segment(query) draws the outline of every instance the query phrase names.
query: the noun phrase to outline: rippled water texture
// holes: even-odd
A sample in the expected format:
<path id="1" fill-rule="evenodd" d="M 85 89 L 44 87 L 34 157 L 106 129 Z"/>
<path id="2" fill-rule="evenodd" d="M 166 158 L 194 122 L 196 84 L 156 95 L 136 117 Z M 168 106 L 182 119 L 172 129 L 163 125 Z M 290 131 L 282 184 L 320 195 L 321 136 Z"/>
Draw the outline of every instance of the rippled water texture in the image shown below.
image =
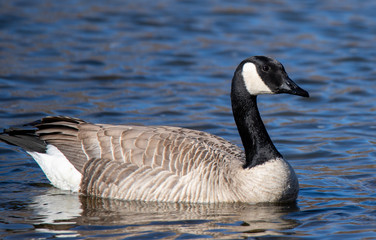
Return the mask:
<path id="1" fill-rule="evenodd" d="M 290 76 L 312 95 L 309 99 L 286 95 L 259 97 L 260 110 L 270 134 L 278 149 L 295 169 L 299 177 L 301 189 L 297 204 L 293 206 L 278 206 L 237 204 L 207 205 L 167 204 L 113 201 L 82 197 L 52 188 L 34 161 L 19 149 L 0 144 L 0 238 L 8 239 L 37 238 L 104 239 L 164 239 L 219 238 L 238 239 L 276 235 L 281 238 L 360 239 L 376 238 L 376 180 L 375 176 L 376 56 L 376 3 L 372 1 L 294 1 L 290 0 L 270 1 L 168 1 L 19 1 L 0 1 L 0 111 L 1 127 L 10 127 L 33 121 L 46 115 L 67 115 L 82 118 L 92 122 L 182 126 L 207 131 L 241 144 L 231 113 L 229 93 L 233 71 L 240 61 L 251 55 L 268 55 L 276 58 L 284 64 Z"/>

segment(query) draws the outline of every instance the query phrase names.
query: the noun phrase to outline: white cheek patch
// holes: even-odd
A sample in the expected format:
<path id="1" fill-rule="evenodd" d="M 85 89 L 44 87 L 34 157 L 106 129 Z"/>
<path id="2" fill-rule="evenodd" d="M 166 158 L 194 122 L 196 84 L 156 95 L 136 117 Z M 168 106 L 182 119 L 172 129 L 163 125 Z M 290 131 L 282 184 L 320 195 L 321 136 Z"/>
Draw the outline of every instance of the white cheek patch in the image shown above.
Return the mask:
<path id="1" fill-rule="evenodd" d="M 270 89 L 264 82 L 259 75 L 256 68 L 255 64 L 251 63 L 252 62 L 248 62 L 243 65 L 242 73 L 246 88 L 251 95 L 268 94 L 273 94 L 273 93 Z"/>

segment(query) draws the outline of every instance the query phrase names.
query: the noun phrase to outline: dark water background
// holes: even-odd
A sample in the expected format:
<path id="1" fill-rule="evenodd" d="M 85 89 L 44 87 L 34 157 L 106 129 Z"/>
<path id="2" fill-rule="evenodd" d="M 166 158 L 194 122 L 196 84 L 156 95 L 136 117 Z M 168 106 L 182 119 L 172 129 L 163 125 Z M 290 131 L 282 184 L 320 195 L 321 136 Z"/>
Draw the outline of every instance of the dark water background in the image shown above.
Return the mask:
<path id="1" fill-rule="evenodd" d="M 296 206 L 256 206 L 241 204 L 200 205 L 148 203 L 113 201 L 80 197 L 51 187 L 34 161 L 20 150 L 0 143 L 0 239 L 183 239 L 206 238 L 238 239 L 277 236 L 281 239 L 299 238 L 316 239 L 376 239 L 376 96 L 376 47 L 376 2 L 351 0 L 307 1 L 280 0 L 270 1 L 173 1 L 169 0 L 153 1 L 46 1 L 0 1 L 0 110 L 1 128 L 33 121 L 46 115 L 69 115 L 93 122 L 110 123 L 141 123 L 147 125 L 174 125 L 208 131 L 240 145 L 240 140 L 231 114 L 229 92 L 233 71 L 240 61 L 251 55 L 268 55 L 276 58 L 284 64 L 290 76 L 312 95 L 309 99 L 285 95 L 259 97 L 260 110 L 270 134 L 278 149 L 295 169 L 299 177 L 301 190 Z"/>

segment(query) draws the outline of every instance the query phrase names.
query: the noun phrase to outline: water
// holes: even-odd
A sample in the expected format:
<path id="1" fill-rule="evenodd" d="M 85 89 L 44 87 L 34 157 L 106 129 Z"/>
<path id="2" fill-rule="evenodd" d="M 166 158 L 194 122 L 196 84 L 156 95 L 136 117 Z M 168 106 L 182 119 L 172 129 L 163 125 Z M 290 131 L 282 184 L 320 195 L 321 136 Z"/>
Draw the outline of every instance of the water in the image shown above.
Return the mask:
<path id="1" fill-rule="evenodd" d="M 225 1 L 73 1 L 16 1 L 0 1 L 0 112 L 1 126 L 5 128 L 33 121 L 46 115 L 66 115 L 79 117 L 91 122 L 181 126 L 207 131 L 240 145 L 240 140 L 231 114 L 229 94 L 231 80 L 234 69 L 241 60 L 252 55 L 268 55 L 276 58 L 284 64 L 291 78 L 312 94 L 309 99 L 285 95 L 259 97 L 260 110 L 269 132 L 278 149 L 295 169 L 299 177 L 301 189 L 297 204 L 290 206 L 231 204 L 210 205 L 127 202 L 88 198 L 55 189 L 48 182 L 34 161 L 19 149 L 0 144 L 0 238 L 9 239 L 47 238 L 78 239 L 195 239 L 199 238 L 236 239 L 277 236 L 281 239 L 299 238 L 316 239 L 376 239 L 376 138 L 375 71 L 376 53 L 374 45 L 376 33 L 375 2 L 350 0 L 340 1 L 239 1 L 232 3 Z"/>

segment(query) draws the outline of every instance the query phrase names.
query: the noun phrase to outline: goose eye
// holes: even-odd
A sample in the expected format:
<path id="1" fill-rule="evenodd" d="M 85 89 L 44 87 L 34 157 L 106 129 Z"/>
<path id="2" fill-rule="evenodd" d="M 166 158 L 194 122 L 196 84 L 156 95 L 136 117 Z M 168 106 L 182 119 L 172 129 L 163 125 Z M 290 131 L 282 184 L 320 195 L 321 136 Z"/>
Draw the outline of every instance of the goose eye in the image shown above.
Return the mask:
<path id="1" fill-rule="evenodd" d="M 262 65 L 262 69 L 264 72 L 268 72 L 270 69 L 270 67 L 266 65 L 264 65 L 263 67 Z"/>

